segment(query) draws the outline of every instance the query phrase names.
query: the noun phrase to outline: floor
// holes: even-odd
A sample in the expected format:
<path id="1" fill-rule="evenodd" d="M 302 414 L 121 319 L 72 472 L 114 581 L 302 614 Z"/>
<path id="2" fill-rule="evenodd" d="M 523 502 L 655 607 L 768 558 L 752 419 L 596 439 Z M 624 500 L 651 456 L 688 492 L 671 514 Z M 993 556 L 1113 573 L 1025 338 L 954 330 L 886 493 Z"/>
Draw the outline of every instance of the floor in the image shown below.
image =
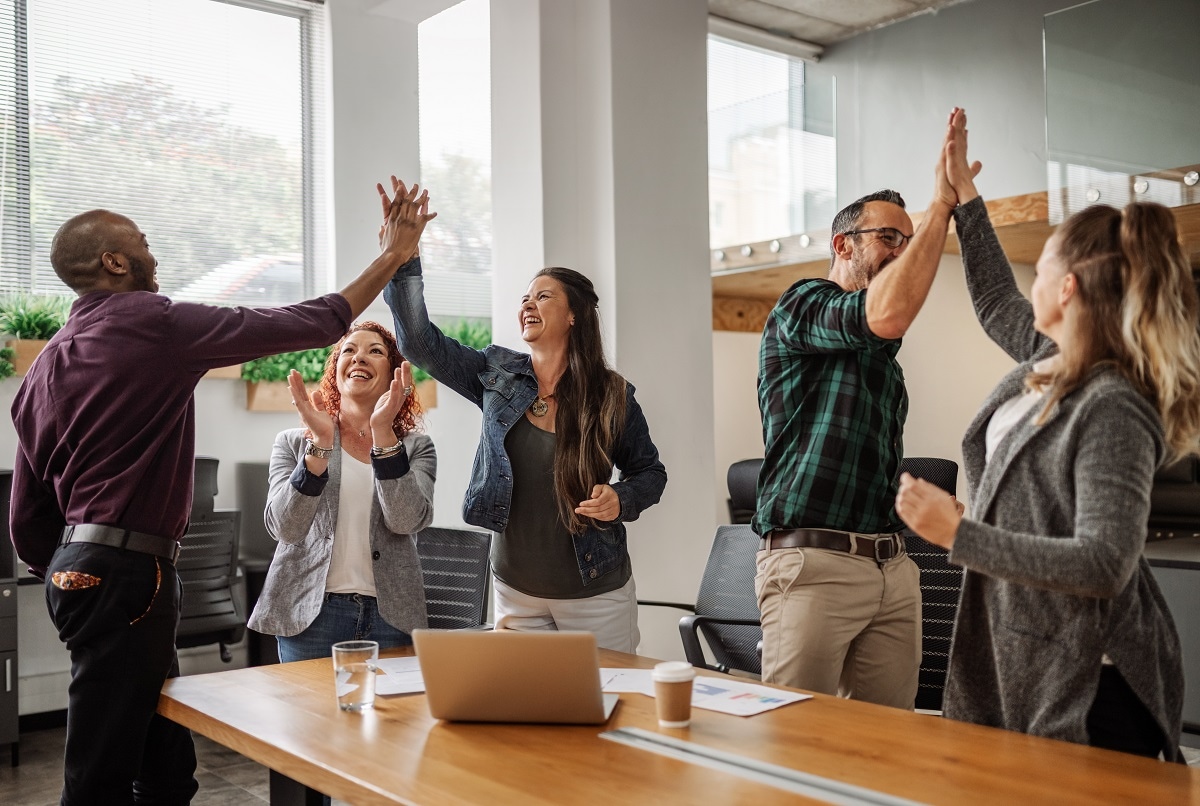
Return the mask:
<path id="1" fill-rule="evenodd" d="M 0 804 L 7 806 L 58 806 L 62 780 L 62 752 L 66 728 L 51 728 L 21 734 L 20 763 L 15 769 L 10 766 L 6 748 L 0 747 Z M 197 779 L 201 788 L 192 802 L 193 806 L 240 806 L 244 804 L 268 804 L 269 778 L 267 769 L 197 734 L 195 738 L 198 762 Z M 334 800 L 332 804 L 346 806 L 342 801 Z"/>
<path id="2" fill-rule="evenodd" d="M 51 728 L 22 734 L 20 746 L 20 765 L 15 768 L 9 767 L 7 755 L 0 748 L 0 804 L 7 806 L 57 806 L 61 787 L 63 742 L 65 738 L 65 728 Z M 236 806 L 268 803 L 269 781 L 267 769 L 197 734 L 195 738 L 199 768 L 196 775 L 201 787 L 192 806 Z M 1200 767 L 1200 749 L 1184 747 L 1184 753 L 1190 765 Z M 342 801 L 334 800 L 332 804 L 345 806 Z"/>

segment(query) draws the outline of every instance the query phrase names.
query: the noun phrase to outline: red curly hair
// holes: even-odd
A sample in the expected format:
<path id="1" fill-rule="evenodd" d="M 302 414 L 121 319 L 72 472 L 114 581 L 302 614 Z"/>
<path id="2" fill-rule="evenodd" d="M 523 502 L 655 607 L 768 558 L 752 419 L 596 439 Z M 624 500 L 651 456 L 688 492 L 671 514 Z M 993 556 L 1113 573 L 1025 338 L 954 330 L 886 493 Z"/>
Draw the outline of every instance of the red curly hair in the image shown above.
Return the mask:
<path id="1" fill-rule="evenodd" d="M 335 421 L 339 420 L 341 396 L 337 386 L 337 363 L 341 348 L 346 339 L 354 333 L 366 330 L 377 334 L 386 346 L 388 359 L 392 372 L 399 368 L 405 359 L 400 352 L 394 335 L 385 327 L 374 321 L 363 321 L 351 326 L 347 333 L 333 347 L 326 362 L 324 374 L 319 385 L 326 404 L 326 410 Z M 402 438 L 411 432 L 415 431 L 422 411 L 415 388 L 413 393 L 406 398 L 395 418 L 392 426 L 398 437 Z"/>

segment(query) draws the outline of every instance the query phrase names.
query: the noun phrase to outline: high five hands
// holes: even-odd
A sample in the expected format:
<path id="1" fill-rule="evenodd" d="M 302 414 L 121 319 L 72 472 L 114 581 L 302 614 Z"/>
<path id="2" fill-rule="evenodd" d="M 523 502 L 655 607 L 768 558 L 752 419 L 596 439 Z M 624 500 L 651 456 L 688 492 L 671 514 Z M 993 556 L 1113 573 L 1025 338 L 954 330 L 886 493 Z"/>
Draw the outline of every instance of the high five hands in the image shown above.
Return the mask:
<path id="1" fill-rule="evenodd" d="M 973 181 L 982 169 L 982 165 L 978 160 L 970 164 L 967 159 L 967 117 L 964 109 L 955 106 L 948 118 L 946 134 L 935 169 L 935 198 L 950 207 L 968 202 L 979 195 Z"/>
<path id="2" fill-rule="evenodd" d="M 380 251 L 391 252 L 398 256 L 400 263 L 404 263 L 415 254 L 425 226 L 438 215 L 428 212 L 429 199 L 427 190 L 422 192 L 415 183 L 409 188 L 394 175 L 390 177 L 393 195 L 389 197 L 388 192 L 381 183 L 376 186 L 382 206 L 383 222 L 379 232 Z"/>

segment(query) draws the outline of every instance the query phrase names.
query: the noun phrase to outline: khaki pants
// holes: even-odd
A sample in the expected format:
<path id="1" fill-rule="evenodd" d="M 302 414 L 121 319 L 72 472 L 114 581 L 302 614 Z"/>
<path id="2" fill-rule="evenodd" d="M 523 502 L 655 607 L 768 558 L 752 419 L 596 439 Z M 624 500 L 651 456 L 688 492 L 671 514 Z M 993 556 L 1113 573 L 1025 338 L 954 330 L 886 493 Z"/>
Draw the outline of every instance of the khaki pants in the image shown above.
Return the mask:
<path id="1" fill-rule="evenodd" d="M 755 586 L 762 617 L 764 681 L 906 709 L 914 708 L 921 654 L 921 605 L 918 568 L 904 553 L 880 566 L 873 559 L 814 547 L 758 551 Z"/>

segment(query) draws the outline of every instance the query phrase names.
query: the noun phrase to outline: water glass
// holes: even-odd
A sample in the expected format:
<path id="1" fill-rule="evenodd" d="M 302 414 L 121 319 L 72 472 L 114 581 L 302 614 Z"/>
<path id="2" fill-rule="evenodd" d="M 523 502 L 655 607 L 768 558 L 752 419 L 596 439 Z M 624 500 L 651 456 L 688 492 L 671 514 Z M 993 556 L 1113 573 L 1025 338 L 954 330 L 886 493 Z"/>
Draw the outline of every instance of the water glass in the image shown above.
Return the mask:
<path id="1" fill-rule="evenodd" d="M 339 706 L 342 710 L 358 712 L 373 708 L 375 697 L 375 684 L 379 646 L 377 642 L 366 640 L 353 640 L 332 644 L 332 656 L 335 672 L 336 692 Z"/>

